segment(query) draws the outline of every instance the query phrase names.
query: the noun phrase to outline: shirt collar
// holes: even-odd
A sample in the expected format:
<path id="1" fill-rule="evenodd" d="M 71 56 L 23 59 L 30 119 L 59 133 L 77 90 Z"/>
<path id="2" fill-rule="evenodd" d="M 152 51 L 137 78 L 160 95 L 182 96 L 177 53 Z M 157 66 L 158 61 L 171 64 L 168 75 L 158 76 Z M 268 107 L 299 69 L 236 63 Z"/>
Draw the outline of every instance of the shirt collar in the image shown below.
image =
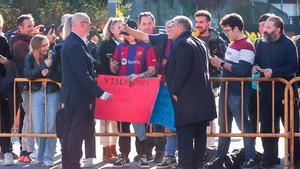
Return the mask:
<path id="1" fill-rule="evenodd" d="M 75 32 L 72 32 L 82 39 L 82 40 L 87 46 L 88 42 L 87 38 L 84 38 L 80 36 Z"/>

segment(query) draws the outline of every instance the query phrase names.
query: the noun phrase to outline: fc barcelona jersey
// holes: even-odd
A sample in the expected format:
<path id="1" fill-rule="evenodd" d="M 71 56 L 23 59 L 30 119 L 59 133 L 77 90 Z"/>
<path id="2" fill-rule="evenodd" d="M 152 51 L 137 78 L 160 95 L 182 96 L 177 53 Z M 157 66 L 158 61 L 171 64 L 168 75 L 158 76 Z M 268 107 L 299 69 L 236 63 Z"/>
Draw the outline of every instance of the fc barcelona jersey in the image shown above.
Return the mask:
<path id="1" fill-rule="evenodd" d="M 130 44 L 127 42 L 122 43 L 118 45 L 115 51 L 114 56 L 118 61 L 120 66 L 119 71 L 119 75 L 123 76 L 125 75 L 127 76 L 134 73 L 134 74 L 138 74 L 142 73 L 146 71 L 148 66 L 156 66 L 157 62 L 155 55 L 152 48 L 151 48 L 150 44 L 143 42 L 140 41 L 135 44 Z"/>

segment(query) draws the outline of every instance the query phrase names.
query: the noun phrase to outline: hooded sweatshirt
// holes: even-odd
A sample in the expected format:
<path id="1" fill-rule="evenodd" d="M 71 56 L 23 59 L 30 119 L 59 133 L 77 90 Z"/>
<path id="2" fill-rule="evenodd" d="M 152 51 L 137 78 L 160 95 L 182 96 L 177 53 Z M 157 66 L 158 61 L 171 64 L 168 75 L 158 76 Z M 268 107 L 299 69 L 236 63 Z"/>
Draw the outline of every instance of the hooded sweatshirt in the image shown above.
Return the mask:
<path id="1" fill-rule="evenodd" d="M 12 38 L 10 46 L 11 46 L 13 58 L 16 64 L 17 69 L 19 76 L 20 77 L 24 77 L 23 70 L 24 70 L 24 66 L 25 58 L 29 52 L 29 47 L 32 36 L 24 35 L 26 34 L 16 33 Z"/>

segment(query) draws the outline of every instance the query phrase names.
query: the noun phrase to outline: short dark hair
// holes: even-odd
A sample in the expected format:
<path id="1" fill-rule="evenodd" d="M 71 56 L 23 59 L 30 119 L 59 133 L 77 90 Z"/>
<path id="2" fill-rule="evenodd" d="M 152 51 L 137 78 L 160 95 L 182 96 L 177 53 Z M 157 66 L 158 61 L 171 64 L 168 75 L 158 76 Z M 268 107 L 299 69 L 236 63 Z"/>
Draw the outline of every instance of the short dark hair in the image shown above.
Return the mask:
<path id="1" fill-rule="evenodd" d="M 29 19 L 29 20 L 34 21 L 34 19 L 31 14 L 24 14 L 20 16 L 17 18 L 17 19 L 16 23 L 17 27 L 22 25 L 24 21 L 24 20 Z"/>
<path id="2" fill-rule="evenodd" d="M 241 31 L 243 31 L 244 26 L 244 22 L 242 18 L 239 14 L 235 13 L 230 13 L 232 14 L 228 14 L 223 17 L 220 22 L 220 25 L 224 26 L 228 26 L 232 28 L 233 29 L 235 27 L 239 27 L 237 28 Z"/>
<path id="3" fill-rule="evenodd" d="M 207 21 L 209 21 L 210 22 L 212 17 L 210 12 L 206 10 L 198 10 L 194 15 L 194 17 L 198 17 L 202 16 L 206 17 Z"/>
<path id="4" fill-rule="evenodd" d="M 274 14 L 272 13 L 266 13 L 262 15 L 261 15 L 258 21 L 259 23 L 264 22 L 269 18 L 272 16 L 274 16 Z"/>
<path id="5" fill-rule="evenodd" d="M 284 22 L 282 18 L 278 16 L 275 15 L 270 17 L 266 20 L 269 21 L 270 21 L 274 22 L 274 26 L 278 28 L 280 28 L 280 33 L 283 33 L 284 29 Z"/>
<path id="6" fill-rule="evenodd" d="M 155 23 L 155 19 L 154 15 L 150 12 L 141 12 L 138 17 L 138 22 L 140 25 L 142 17 L 146 16 L 150 16 L 153 22 Z"/>

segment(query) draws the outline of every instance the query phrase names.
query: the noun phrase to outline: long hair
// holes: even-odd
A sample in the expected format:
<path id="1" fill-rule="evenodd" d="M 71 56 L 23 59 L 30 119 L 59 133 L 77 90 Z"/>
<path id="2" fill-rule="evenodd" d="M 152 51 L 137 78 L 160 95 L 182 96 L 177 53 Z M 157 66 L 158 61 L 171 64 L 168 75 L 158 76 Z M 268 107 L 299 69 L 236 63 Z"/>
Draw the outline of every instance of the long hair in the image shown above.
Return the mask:
<path id="1" fill-rule="evenodd" d="M 30 42 L 30 52 L 34 57 L 37 64 L 40 64 L 42 60 L 40 56 L 40 49 L 42 45 L 42 42 L 45 40 L 47 40 L 48 44 L 49 42 L 46 36 L 42 35 L 36 35 L 34 36 L 33 36 Z"/>
<path id="2" fill-rule="evenodd" d="M 71 32 L 72 24 L 72 15 L 68 17 L 65 22 L 63 27 L 62 36 L 63 39 L 66 39 L 67 37 Z"/>
<path id="3" fill-rule="evenodd" d="M 105 41 L 106 40 L 110 40 L 112 36 L 112 31 L 111 33 L 110 29 L 114 28 L 114 27 L 117 22 L 123 22 L 123 19 L 121 18 L 116 17 L 113 17 L 109 18 L 109 19 L 103 29 L 103 33 Z"/>

